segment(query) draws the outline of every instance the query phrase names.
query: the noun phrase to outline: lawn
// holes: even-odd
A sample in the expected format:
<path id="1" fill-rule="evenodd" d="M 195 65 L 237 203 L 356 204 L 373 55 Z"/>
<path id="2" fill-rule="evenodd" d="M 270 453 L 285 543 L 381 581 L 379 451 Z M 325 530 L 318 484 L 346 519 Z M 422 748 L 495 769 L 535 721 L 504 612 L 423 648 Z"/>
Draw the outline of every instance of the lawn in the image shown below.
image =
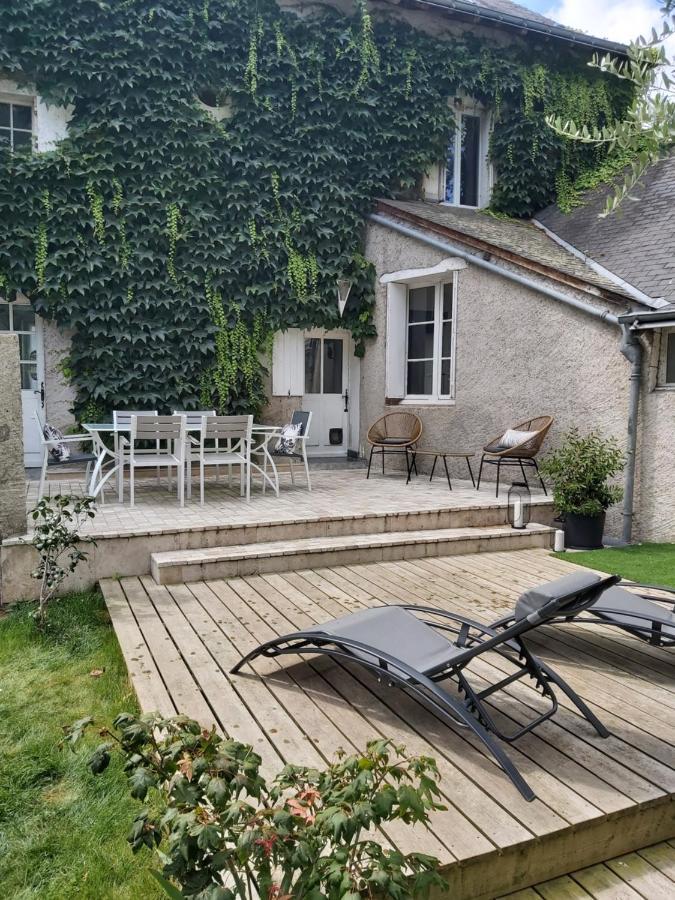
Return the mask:
<path id="1" fill-rule="evenodd" d="M 107 774 L 95 778 L 85 765 L 96 735 L 76 753 L 57 747 L 64 725 L 91 713 L 99 721 L 109 721 L 121 710 L 137 711 L 136 702 L 128 684 L 124 664 L 100 594 L 91 592 L 71 596 L 55 603 L 50 613 L 52 626 L 41 636 L 30 617 L 30 608 L 23 604 L 0 619 L 0 880 L 3 898 L 114 898 L 118 900 L 151 900 L 163 895 L 149 872 L 150 854 L 134 857 L 124 839 L 140 804 L 130 798 L 119 760 L 115 760 Z M 103 669 L 101 676 L 89 674 Z"/>
<path id="2" fill-rule="evenodd" d="M 644 583 L 659 584 L 675 587 L 675 544 L 667 543 L 647 543 L 628 547 L 576 552 L 558 553 L 554 555 L 569 562 L 593 568 L 608 573 L 621 575 L 625 579 Z"/>

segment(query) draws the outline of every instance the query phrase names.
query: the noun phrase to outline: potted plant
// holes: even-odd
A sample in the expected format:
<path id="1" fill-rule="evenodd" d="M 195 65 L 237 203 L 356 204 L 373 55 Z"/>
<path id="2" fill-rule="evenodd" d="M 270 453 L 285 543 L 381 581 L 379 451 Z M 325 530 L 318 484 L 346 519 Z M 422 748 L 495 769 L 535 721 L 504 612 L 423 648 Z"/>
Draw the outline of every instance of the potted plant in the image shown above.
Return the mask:
<path id="1" fill-rule="evenodd" d="M 622 487 L 609 483 L 611 479 L 621 472 L 625 463 L 625 457 L 614 438 L 605 439 L 595 431 L 582 436 L 577 428 L 573 428 L 565 436 L 561 446 L 549 454 L 539 468 L 552 484 L 554 503 L 564 522 L 566 546 L 577 549 L 592 549 L 602 547 L 606 510 L 623 497 Z"/>

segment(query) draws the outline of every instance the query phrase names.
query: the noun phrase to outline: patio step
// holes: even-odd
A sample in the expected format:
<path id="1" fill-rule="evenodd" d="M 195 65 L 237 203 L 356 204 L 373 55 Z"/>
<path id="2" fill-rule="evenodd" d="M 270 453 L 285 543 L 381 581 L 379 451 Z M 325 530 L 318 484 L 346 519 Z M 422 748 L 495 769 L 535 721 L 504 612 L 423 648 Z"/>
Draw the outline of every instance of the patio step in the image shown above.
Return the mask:
<path id="1" fill-rule="evenodd" d="M 150 559 L 152 576 L 158 584 L 170 584 L 346 564 L 365 563 L 430 556 L 456 555 L 492 551 L 552 547 L 554 529 L 532 522 L 525 531 L 516 531 L 507 526 L 473 527 L 347 535 L 272 541 L 241 545 L 152 553 Z"/>

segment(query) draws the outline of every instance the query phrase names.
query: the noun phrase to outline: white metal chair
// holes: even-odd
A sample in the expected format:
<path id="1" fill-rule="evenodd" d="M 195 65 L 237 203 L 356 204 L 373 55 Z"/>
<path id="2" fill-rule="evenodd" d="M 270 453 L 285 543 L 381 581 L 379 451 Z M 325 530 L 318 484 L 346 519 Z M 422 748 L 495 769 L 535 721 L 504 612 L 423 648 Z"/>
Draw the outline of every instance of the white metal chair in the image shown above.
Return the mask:
<path id="1" fill-rule="evenodd" d="M 240 485 L 241 495 L 246 497 L 247 503 L 250 499 L 251 463 L 251 451 L 253 416 L 203 416 L 199 449 L 200 504 L 204 504 L 204 471 L 206 466 L 233 465 L 240 465 Z M 226 447 L 219 446 L 226 441 Z M 206 442 L 215 442 L 211 446 Z"/>
<path id="2" fill-rule="evenodd" d="M 41 473 L 38 491 L 38 501 L 43 497 L 47 474 L 49 466 L 79 465 L 86 464 L 85 475 L 85 482 L 89 482 L 89 476 L 92 464 L 96 461 L 96 455 L 92 453 L 72 453 L 67 460 L 57 460 L 51 454 L 51 450 L 62 443 L 69 444 L 88 442 L 93 443 L 92 434 L 85 434 L 65 435 L 57 439 L 47 439 L 44 434 L 44 425 L 37 411 L 34 411 L 34 418 L 39 431 L 42 455 Z M 103 503 L 103 496 L 101 492 L 101 500 Z"/>
<path id="3" fill-rule="evenodd" d="M 200 440 L 195 431 L 196 426 L 201 430 L 203 417 L 212 417 L 216 415 L 215 409 L 209 410 L 187 411 L 174 409 L 172 414 L 185 416 L 186 422 L 186 464 L 187 480 L 186 485 L 187 493 L 187 497 L 191 498 L 192 472 L 192 463 L 199 461 L 199 452 Z M 216 470 L 218 478 L 218 466 Z"/>
<path id="4" fill-rule="evenodd" d="M 185 502 L 184 481 L 185 483 L 186 421 L 184 416 L 136 415 L 131 415 L 128 451 L 125 451 L 126 461 L 129 467 L 130 505 L 134 506 L 135 469 L 140 468 L 175 466 L 177 470 L 177 494 L 181 507 Z M 155 442 L 155 449 L 137 448 L 137 443 L 146 443 Z"/>
<path id="5" fill-rule="evenodd" d="M 292 416 L 291 425 L 301 425 L 300 431 L 296 439 L 296 450 L 292 453 L 284 453 L 275 449 L 271 451 L 276 460 L 277 464 L 282 460 L 288 461 L 292 484 L 295 484 L 293 464 L 295 460 L 304 464 L 307 485 L 307 489 L 311 492 L 311 484 L 306 447 L 313 413 L 311 411 L 295 410 Z"/>
<path id="6" fill-rule="evenodd" d="M 123 489 L 124 467 L 127 462 L 129 443 L 129 439 L 126 435 L 115 430 L 113 437 L 114 452 L 119 461 L 119 465 L 117 477 L 119 503 L 123 501 Z M 113 410 L 113 423 L 116 429 L 119 427 L 130 427 L 131 419 L 132 416 L 157 416 L 159 411 L 155 410 Z M 160 476 L 160 471 L 158 467 L 157 472 L 158 481 Z M 170 487 L 170 476 L 171 474 L 169 469 L 169 489 Z M 155 449 L 159 449 L 158 443 Z"/>

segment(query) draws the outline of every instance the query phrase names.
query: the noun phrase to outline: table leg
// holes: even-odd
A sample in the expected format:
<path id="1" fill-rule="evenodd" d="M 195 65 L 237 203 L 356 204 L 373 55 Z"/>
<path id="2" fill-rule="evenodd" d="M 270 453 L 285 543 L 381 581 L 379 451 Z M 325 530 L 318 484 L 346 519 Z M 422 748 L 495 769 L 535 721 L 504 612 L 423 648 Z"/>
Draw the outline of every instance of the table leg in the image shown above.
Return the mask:
<path id="1" fill-rule="evenodd" d="M 449 474 L 447 463 L 447 458 L 444 454 L 443 457 L 443 461 L 447 478 L 449 489 L 452 490 L 452 487 Z"/>

